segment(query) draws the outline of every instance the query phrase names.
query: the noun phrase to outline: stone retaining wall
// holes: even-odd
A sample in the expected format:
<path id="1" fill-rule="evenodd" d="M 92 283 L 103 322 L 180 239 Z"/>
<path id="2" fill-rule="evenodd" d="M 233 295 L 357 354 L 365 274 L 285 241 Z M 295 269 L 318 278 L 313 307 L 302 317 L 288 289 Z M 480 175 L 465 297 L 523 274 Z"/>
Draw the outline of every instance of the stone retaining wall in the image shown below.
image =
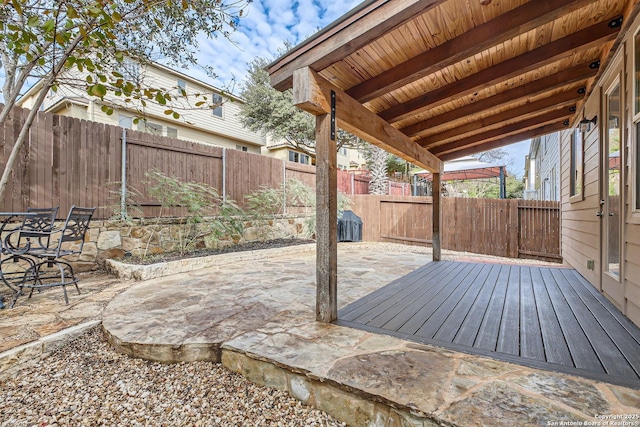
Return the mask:
<path id="1" fill-rule="evenodd" d="M 76 271 L 89 271 L 98 268 L 106 259 L 121 258 L 127 253 L 136 256 L 150 255 L 176 251 L 180 248 L 181 237 L 191 231 L 189 226 L 181 223 L 179 218 L 155 220 L 136 220 L 129 222 L 102 220 L 92 221 L 86 237 L 82 253 L 71 261 Z M 193 248 L 214 248 L 233 244 L 281 238 L 301 238 L 306 237 L 306 228 L 305 224 L 308 220 L 308 216 L 293 216 L 279 217 L 269 221 L 253 222 L 245 222 L 243 236 L 234 238 L 216 239 L 212 238 L 210 233 L 211 221 L 205 221 L 197 225 L 197 232 L 199 236 L 194 241 Z"/>

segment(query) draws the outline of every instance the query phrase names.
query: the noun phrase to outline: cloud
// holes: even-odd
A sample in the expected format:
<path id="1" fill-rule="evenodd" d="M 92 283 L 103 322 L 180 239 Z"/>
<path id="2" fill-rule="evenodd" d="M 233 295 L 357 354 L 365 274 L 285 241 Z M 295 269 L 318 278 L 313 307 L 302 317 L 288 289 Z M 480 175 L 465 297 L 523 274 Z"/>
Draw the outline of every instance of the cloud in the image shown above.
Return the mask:
<path id="1" fill-rule="evenodd" d="M 294 0 L 255 0 L 248 7 L 239 23 L 238 29 L 230 36 L 230 40 L 223 37 L 209 39 L 204 37 L 200 38 L 198 59 L 200 63 L 213 67 L 217 77 L 212 83 L 219 87 L 227 88 L 235 79 L 237 88 L 245 78 L 248 64 L 256 57 L 274 59 L 287 43 L 295 45 L 301 42 L 338 18 L 360 3 L 360 0 Z M 193 70 L 192 76 L 211 83 L 210 78 L 198 70 Z"/>

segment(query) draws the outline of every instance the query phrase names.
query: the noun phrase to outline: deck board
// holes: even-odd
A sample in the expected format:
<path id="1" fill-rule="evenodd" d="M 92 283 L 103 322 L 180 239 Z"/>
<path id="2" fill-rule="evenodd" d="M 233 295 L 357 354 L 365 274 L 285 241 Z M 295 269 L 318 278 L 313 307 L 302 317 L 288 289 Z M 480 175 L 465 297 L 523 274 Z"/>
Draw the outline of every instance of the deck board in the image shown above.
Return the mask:
<path id="1" fill-rule="evenodd" d="M 532 269 L 528 267 L 522 267 L 520 281 L 520 301 L 530 303 L 520 303 L 520 334 L 521 338 L 520 351 L 520 356 L 540 360 L 545 359 L 545 352 L 542 340 L 541 329 L 538 314 L 538 303 L 534 295 L 531 271 Z"/>
<path id="2" fill-rule="evenodd" d="M 531 270 L 532 284 L 538 311 L 538 316 L 543 344 L 545 351 L 546 360 L 551 363 L 556 363 L 569 366 L 573 364 L 570 352 L 565 340 L 550 298 L 539 268 Z"/>
<path id="3" fill-rule="evenodd" d="M 534 367 L 583 376 L 640 389 L 640 330 L 574 270 L 558 267 L 525 266 L 441 261 L 428 264 L 340 310 L 338 324 L 391 335 L 402 338 L 495 358 Z"/>
<path id="4" fill-rule="evenodd" d="M 496 352 L 514 355 L 519 355 L 520 341 L 520 268 L 515 266 L 510 269 L 509 279 L 507 283 L 507 290 L 504 302 L 502 318 L 498 337 L 497 341 Z"/>

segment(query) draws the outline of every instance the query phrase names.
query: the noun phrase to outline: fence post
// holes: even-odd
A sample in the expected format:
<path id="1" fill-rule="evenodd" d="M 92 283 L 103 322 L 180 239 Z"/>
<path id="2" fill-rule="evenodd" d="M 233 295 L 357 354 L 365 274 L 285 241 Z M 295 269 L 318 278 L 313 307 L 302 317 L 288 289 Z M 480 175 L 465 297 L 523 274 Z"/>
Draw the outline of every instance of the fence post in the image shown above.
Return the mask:
<path id="1" fill-rule="evenodd" d="M 519 258 L 519 241 L 521 222 L 520 224 L 519 205 L 519 200 L 509 200 L 510 204 L 509 210 L 510 212 L 510 220 L 509 247 L 509 257 L 514 258 Z"/>
<path id="2" fill-rule="evenodd" d="M 283 211 L 286 216 L 287 212 L 287 203 L 286 199 L 287 195 L 286 190 L 286 164 L 285 160 L 282 161 L 283 169 Z"/>
<path id="3" fill-rule="evenodd" d="M 127 208 L 126 204 L 127 186 L 127 180 L 126 176 L 127 168 L 127 137 L 126 128 L 123 127 L 121 140 L 122 144 L 121 165 L 121 191 L 120 210 L 121 220 L 125 220 L 127 217 Z"/>
<path id="4" fill-rule="evenodd" d="M 353 172 L 351 172 L 350 176 L 351 190 L 351 194 L 354 195 L 355 193 L 355 176 Z"/>
<path id="5" fill-rule="evenodd" d="M 222 197 L 223 203 L 226 203 L 226 148 L 223 147 L 222 150 Z"/>

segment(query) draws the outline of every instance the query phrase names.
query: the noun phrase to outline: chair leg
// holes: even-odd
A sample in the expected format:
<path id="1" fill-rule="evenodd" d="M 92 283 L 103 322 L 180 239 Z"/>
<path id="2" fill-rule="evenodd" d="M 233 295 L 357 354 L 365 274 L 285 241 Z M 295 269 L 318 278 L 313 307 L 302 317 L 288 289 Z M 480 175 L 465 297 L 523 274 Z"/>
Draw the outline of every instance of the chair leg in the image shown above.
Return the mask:
<path id="1" fill-rule="evenodd" d="M 29 271 L 25 271 L 23 275 L 22 281 L 18 286 L 17 290 L 14 295 L 14 297 L 10 306 L 10 308 L 14 308 L 15 305 L 20 295 L 23 295 L 23 289 L 27 282 L 27 277 L 29 273 Z M 33 291 L 33 286 L 32 288 L 28 298 L 30 298 Z M 35 278 L 34 280 L 34 286 L 35 284 Z M 35 271 L 34 274 L 35 276 Z"/>

